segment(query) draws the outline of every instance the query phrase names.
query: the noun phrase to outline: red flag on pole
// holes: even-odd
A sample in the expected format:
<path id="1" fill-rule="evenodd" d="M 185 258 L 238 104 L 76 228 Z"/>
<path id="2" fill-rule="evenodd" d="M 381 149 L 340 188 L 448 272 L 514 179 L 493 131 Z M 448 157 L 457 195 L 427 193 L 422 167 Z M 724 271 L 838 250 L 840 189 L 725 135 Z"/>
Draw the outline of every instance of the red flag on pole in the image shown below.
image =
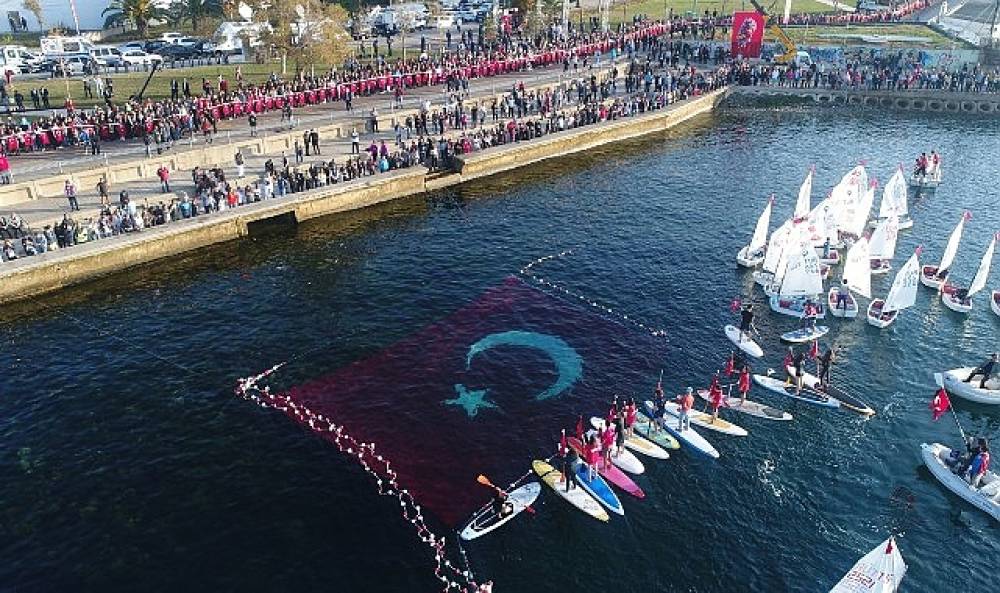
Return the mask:
<path id="1" fill-rule="evenodd" d="M 735 369 L 735 356 L 736 355 L 732 354 L 727 361 L 724 370 L 726 376 L 731 376 Z"/>
<path id="2" fill-rule="evenodd" d="M 576 437 L 582 440 L 584 432 L 584 427 L 582 415 L 578 417 L 578 421 L 576 425 Z"/>
<path id="3" fill-rule="evenodd" d="M 559 451 L 560 455 L 566 455 L 568 451 L 568 446 L 566 434 L 564 428 L 561 432 L 560 443 Z"/>
<path id="4" fill-rule="evenodd" d="M 808 355 L 810 359 L 816 359 L 819 355 L 818 340 L 813 340 L 809 350 Z"/>
<path id="5" fill-rule="evenodd" d="M 740 297 L 736 295 L 733 299 L 730 304 L 730 308 L 731 312 L 735 313 L 739 311 L 742 307 L 742 303 Z"/>
<path id="6" fill-rule="evenodd" d="M 942 386 L 935 394 L 929 406 L 932 412 L 932 418 L 935 422 L 951 407 L 951 403 L 946 391 Z"/>

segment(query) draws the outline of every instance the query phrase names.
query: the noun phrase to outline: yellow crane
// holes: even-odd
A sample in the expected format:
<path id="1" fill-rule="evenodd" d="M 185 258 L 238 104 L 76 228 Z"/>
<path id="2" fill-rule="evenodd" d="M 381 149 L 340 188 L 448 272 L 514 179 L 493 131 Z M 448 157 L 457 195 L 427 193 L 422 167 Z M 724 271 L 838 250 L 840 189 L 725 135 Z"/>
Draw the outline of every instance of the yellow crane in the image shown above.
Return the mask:
<path id="1" fill-rule="evenodd" d="M 783 54 L 775 56 L 774 61 L 780 63 L 790 63 L 794 61 L 796 57 L 798 49 L 794 42 L 788 37 L 778 24 L 777 20 L 767 13 L 761 4 L 756 0 L 749 0 L 756 10 L 763 18 L 768 29 L 780 42 L 784 46 L 785 50 Z"/>

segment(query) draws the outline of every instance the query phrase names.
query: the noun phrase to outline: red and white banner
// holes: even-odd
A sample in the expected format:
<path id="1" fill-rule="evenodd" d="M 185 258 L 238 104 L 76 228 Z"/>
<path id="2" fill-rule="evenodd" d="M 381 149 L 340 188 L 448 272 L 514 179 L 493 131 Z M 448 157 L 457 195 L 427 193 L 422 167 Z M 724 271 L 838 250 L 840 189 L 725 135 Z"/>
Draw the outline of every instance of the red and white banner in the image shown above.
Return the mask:
<path id="1" fill-rule="evenodd" d="M 738 11 L 734 13 L 733 20 L 731 44 L 731 52 L 734 57 L 753 58 L 760 58 L 765 26 L 764 16 L 754 11 Z"/>

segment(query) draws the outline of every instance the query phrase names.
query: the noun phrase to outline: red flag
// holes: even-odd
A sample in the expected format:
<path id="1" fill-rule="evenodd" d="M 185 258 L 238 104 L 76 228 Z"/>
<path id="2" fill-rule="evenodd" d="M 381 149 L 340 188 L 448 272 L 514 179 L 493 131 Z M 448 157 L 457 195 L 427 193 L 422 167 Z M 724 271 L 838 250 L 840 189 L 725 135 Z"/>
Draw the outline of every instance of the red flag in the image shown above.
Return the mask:
<path id="1" fill-rule="evenodd" d="M 732 353 L 727 361 L 724 369 L 726 376 L 730 376 L 733 374 L 735 366 L 735 357 Z"/>
<path id="2" fill-rule="evenodd" d="M 578 421 L 576 425 L 576 436 L 582 440 L 584 432 L 584 427 L 582 415 L 578 417 Z"/>
<path id="3" fill-rule="evenodd" d="M 741 298 L 740 300 L 740 296 L 734 297 L 730 304 L 730 308 L 731 312 L 735 313 L 739 311 L 742 307 Z"/>
<path id="4" fill-rule="evenodd" d="M 564 428 L 561 433 L 559 452 L 561 455 L 565 455 L 568 451 L 567 444 L 567 437 Z"/>
<path id="5" fill-rule="evenodd" d="M 819 355 L 818 340 L 813 340 L 809 350 L 808 355 L 810 359 L 816 359 Z"/>
<path id="6" fill-rule="evenodd" d="M 935 394 L 929 406 L 932 412 L 932 420 L 937 421 L 951 406 L 951 402 L 944 388 L 942 386 Z"/>
<path id="7" fill-rule="evenodd" d="M 733 16 L 731 44 L 731 52 L 734 57 L 755 58 L 760 57 L 765 25 L 763 16 L 755 11 L 736 11 Z"/>

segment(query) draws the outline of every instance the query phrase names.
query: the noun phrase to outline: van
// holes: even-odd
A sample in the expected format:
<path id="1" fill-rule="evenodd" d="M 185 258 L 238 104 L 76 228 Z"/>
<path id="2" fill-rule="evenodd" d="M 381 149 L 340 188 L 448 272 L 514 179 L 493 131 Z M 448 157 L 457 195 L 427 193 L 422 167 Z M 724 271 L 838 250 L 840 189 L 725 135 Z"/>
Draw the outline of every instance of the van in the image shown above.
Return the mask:
<path id="1" fill-rule="evenodd" d="M 116 48 L 108 46 L 99 46 L 90 50 L 90 54 L 93 60 L 98 64 L 105 67 L 116 67 L 122 64 L 122 53 Z"/>
<path id="2" fill-rule="evenodd" d="M 49 36 L 40 38 L 40 45 L 42 54 L 46 57 L 60 57 L 72 55 L 78 55 L 89 56 L 89 52 L 95 47 L 93 43 L 83 37 L 67 36 Z"/>
<path id="3" fill-rule="evenodd" d="M 42 61 L 40 57 L 32 53 L 26 48 L 22 46 L 10 45 L 0 46 L 0 67 L 2 67 L 2 73 L 11 72 L 16 74 L 37 71 Z"/>

